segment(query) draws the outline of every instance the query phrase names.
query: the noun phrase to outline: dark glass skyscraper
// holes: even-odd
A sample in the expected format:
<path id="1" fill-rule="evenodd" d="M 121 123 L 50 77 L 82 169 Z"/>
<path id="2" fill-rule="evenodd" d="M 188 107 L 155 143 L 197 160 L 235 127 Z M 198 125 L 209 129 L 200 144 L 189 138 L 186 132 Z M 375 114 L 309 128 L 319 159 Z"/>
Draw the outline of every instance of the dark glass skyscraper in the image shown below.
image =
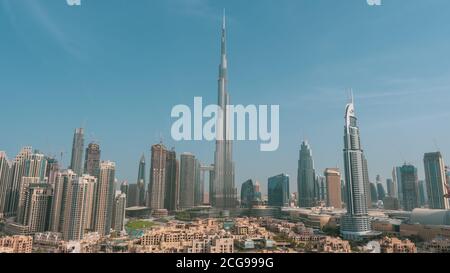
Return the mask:
<path id="1" fill-rule="evenodd" d="M 403 209 L 407 211 L 411 211 L 414 209 L 419 207 L 419 198 L 417 168 L 412 165 L 405 164 L 400 168 L 401 174 L 402 187 L 403 195 Z"/>
<path id="2" fill-rule="evenodd" d="M 196 169 L 197 161 L 194 155 L 190 153 L 183 153 L 180 157 L 180 200 L 179 205 L 181 209 L 186 209 L 191 208 L 195 206 L 195 191 Z"/>
<path id="3" fill-rule="evenodd" d="M 349 239 L 358 239 L 370 233 L 371 227 L 370 221 L 368 214 L 367 194 L 369 190 L 367 189 L 364 177 L 364 157 L 360 142 L 360 134 L 355 113 L 353 99 L 346 107 L 345 115 L 344 146 L 344 163 L 345 177 L 347 196 L 347 214 L 341 217 L 341 232 L 344 238 Z"/>
<path id="4" fill-rule="evenodd" d="M 297 178 L 298 196 L 298 203 L 299 207 L 311 207 L 315 206 L 315 200 L 317 195 L 315 179 L 314 163 L 313 162 L 311 149 L 309 145 L 306 141 L 303 141 L 301 145 L 299 156 L 298 165 L 298 174 Z"/>
<path id="5" fill-rule="evenodd" d="M 432 153 L 426 153 L 424 156 L 424 162 L 425 178 L 427 189 L 428 201 L 430 208 L 435 209 L 450 209 L 449 199 L 443 197 L 447 193 L 445 185 L 447 184 L 446 177 L 445 167 L 442 156 L 440 152 L 434 152 Z"/>
<path id="6" fill-rule="evenodd" d="M 83 168 L 82 162 L 83 158 L 84 142 L 84 129 L 82 128 L 77 128 L 75 131 L 73 140 L 72 151 L 70 169 L 71 169 L 80 177 L 82 176 Z"/>
<path id="7" fill-rule="evenodd" d="M 166 178 L 164 208 L 170 211 L 174 211 L 178 209 L 179 187 L 179 165 L 176 157 L 176 153 L 174 149 L 167 152 L 166 165 Z"/>
<path id="8" fill-rule="evenodd" d="M 139 162 L 138 176 L 137 181 L 137 205 L 140 206 L 145 206 L 146 204 L 146 177 L 145 170 L 146 166 L 145 157 L 143 153 Z"/>
<path id="9" fill-rule="evenodd" d="M 246 208 L 251 208 L 252 205 L 254 200 L 255 200 L 255 186 L 252 180 L 250 179 L 248 180 L 242 184 L 241 189 L 241 207 Z"/>
<path id="10" fill-rule="evenodd" d="M 290 193 L 289 188 L 289 176 L 285 174 L 282 174 L 275 176 L 268 179 L 268 206 L 280 207 L 289 206 Z"/>

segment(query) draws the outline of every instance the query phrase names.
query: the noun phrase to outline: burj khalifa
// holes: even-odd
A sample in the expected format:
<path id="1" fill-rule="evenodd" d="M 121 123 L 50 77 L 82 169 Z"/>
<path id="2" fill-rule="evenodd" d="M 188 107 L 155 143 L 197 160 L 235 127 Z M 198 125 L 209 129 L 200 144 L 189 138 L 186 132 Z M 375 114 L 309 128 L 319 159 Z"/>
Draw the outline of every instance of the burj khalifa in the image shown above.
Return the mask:
<path id="1" fill-rule="evenodd" d="M 221 43 L 221 61 L 219 67 L 218 92 L 218 103 L 219 109 L 216 124 L 216 146 L 214 164 L 214 171 L 212 187 L 211 205 L 216 208 L 221 209 L 228 209 L 235 208 L 237 204 L 237 192 L 235 186 L 235 181 L 234 163 L 232 160 L 232 137 L 230 133 L 229 120 L 227 107 L 230 103 L 230 97 L 227 88 L 227 64 L 226 41 L 226 18 L 224 13 L 223 19 Z"/>

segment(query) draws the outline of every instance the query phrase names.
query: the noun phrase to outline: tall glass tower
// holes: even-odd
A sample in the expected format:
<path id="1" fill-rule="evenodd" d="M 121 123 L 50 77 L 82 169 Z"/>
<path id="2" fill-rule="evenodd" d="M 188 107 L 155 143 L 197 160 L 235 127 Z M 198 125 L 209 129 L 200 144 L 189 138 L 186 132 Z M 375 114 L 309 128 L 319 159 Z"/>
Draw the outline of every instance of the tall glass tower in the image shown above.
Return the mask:
<path id="1" fill-rule="evenodd" d="M 71 169 L 80 177 L 82 176 L 83 170 L 82 159 L 83 161 L 84 140 L 84 129 L 82 128 L 77 128 L 75 131 L 73 141 L 71 160 L 70 169 Z"/>
<path id="2" fill-rule="evenodd" d="M 230 98 L 227 89 L 227 66 L 226 39 L 226 28 L 225 13 L 223 19 L 221 46 L 221 62 L 219 68 L 218 91 L 218 105 L 220 109 L 217 119 L 216 146 L 215 155 L 213 192 L 212 205 L 217 208 L 222 209 L 226 209 L 235 208 L 237 204 L 237 192 L 235 186 L 234 162 L 232 160 L 232 144 L 229 127 L 229 122 L 227 119 L 227 108 L 226 106 L 230 104 Z"/>
<path id="3" fill-rule="evenodd" d="M 370 233 L 370 220 L 368 216 L 368 207 L 366 195 L 368 191 L 365 184 L 363 163 L 364 159 L 363 151 L 360 144 L 360 135 L 355 114 L 353 99 L 350 103 L 347 104 L 345 114 L 344 151 L 343 149 L 344 157 L 345 180 L 347 195 L 347 213 L 341 219 L 341 233 L 345 239 L 357 240 Z"/>
<path id="4" fill-rule="evenodd" d="M 299 152 L 298 169 L 297 183 L 298 189 L 298 201 L 299 207 L 313 207 L 315 204 L 316 189 L 314 165 L 312 157 L 312 153 L 311 149 L 309 145 L 305 140 L 301 145 L 300 154 Z"/>

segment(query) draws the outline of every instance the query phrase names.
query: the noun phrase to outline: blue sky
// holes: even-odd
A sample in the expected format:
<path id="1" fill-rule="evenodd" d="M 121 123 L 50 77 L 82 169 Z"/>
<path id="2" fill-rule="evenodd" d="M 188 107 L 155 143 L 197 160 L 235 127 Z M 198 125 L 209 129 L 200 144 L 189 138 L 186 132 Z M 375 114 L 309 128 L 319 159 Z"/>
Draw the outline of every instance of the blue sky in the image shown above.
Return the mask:
<path id="1" fill-rule="evenodd" d="M 353 88 L 362 136 L 362 143 L 368 160 L 371 180 L 379 173 L 384 179 L 391 175 L 392 166 L 408 162 L 415 164 L 423 178 L 423 153 L 440 149 L 445 159 L 449 157 L 450 115 L 450 26 L 448 22 L 449 0 L 383 0 L 383 6 L 369 7 L 364 0 L 252 0 L 133 0 L 82 0 L 81 7 L 69 7 L 64 0 L 0 0 L 0 83 L 1 123 L 0 146 L 12 159 L 22 145 L 30 145 L 46 153 L 55 154 L 65 151 L 64 164 L 68 164 L 74 128 L 84 125 L 87 131 L 86 142 L 98 139 L 102 148 L 102 159 L 117 161 L 119 179 L 136 181 L 139 159 L 143 151 L 149 157 L 150 145 L 156 143 L 162 135 L 167 146 L 175 146 L 177 152 L 194 152 L 204 163 L 213 163 L 214 142 L 173 142 L 170 135 L 172 107 L 177 104 L 193 105 L 193 96 L 202 96 L 205 103 L 216 103 L 222 7 L 226 8 L 228 16 L 229 90 L 233 104 L 280 104 L 280 148 L 275 152 L 259 152 L 259 142 L 240 142 L 235 144 L 236 177 L 237 185 L 249 178 L 260 180 L 265 190 L 268 177 L 284 172 L 290 175 L 292 189 L 296 190 L 298 150 L 304 137 L 311 143 L 317 172 L 342 164 L 343 115 L 349 88 Z"/>

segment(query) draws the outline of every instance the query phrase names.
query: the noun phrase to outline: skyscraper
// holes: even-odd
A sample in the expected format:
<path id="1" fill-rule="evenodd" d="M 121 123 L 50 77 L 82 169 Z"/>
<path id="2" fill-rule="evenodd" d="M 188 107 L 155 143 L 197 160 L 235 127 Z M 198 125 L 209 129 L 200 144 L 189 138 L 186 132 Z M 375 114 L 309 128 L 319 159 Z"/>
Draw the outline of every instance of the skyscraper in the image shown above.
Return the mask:
<path id="1" fill-rule="evenodd" d="M 299 152 L 298 169 L 297 183 L 298 189 L 298 201 L 299 207 L 311 207 L 315 206 L 315 176 L 314 165 L 312 157 L 312 152 L 309 144 L 304 140 L 301 145 L 300 154 Z"/>
<path id="2" fill-rule="evenodd" d="M 10 164 L 8 160 L 5 152 L 1 151 L 0 152 L 0 218 L 2 218 L 4 214 L 5 210 L 6 200 L 6 195 L 9 184 Z"/>
<path id="3" fill-rule="evenodd" d="M 426 153 L 424 156 L 424 161 L 425 179 L 427 187 L 428 203 L 430 208 L 435 209 L 450 209 L 449 199 L 443 197 L 447 193 L 445 185 L 447 184 L 446 178 L 445 167 L 442 156 L 440 152 L 435 152 L 433 153 Z"/>
<path id="4" fill-rule="evenodd" d="M 93 230 L 98 232 L 102 235 L 106 235 L 110 233 L 112 217 L 113 202 L 115 194 L 114 192 L 115 174 L 115 163 L 110 161 L 105 161 L 100 163 L 100 171 L 99 178 L 97 184 L 96 195 L 95 199 L 94 220 Z"/>
<path id="5" fill-rule="evenodd" d="M 114 200 L 113 208 L 112 229 L 117 232 L 121 232 L 124 228 L 125 211 L 126 203 L 126 194 L 122 193 L 116 196 Z"/>
<path id="6" fill-rule="evenodd" d="M 396 196 L 398 199 L 400 206 L 402 206 L 403 202 L 403 193 L 401 177 L 401 167 L 394 167 L 392 173 L 394 187 L 396 190 Z"/>
<path id="7" fill-rule="evenodd" d="M 79 240 L 83 239 L 84 233 L 89 226 L 88 221 L 91 222 L 92 213 L 94 198 L 93 198 L 95 186 L 97 182 L 97 178 L 89 175 L 83 175 L 82 177 L 76 178 L 70 181 L 65 206 L 65 212 L 63 227 L 63 238 L 66 240 Z"/>
<path id="8" fill-rule="evenodd" d="M 221 46 L 221 62 L 219 68 L 218 93 L 218 100 L 219 112 L 216 123 L 217 128 L 216 133 L 216 146 L 214 164 L 214 181 L 212 205 L 218 208 L 223 209 L 236 208 L 236 196 L 234 164 L 232 160 L 232 144 L 229 125 L 231 125 L 227 119 L 228 115 L 226 106 L 230 104 L 230 97 L 227 88 L 227 71 L 226 34 L 226 30 L 225 13 L 223 19 Z"/>
<path id="9" fill-rule="evenodd" d="M 363 177 L 364 185 L 366 200 L 367 207 L 370 208 L 372 207 L 372 203 L 377 201 L 375 200 L 377 199 L 371 200 L 373 199 L 371 194 L 370 191 L 370 182 L 368 168 L 368 163 L 366 158 L 364 154 L 362 154 L 363 170 Z"/>
<path id="10" fill-rule="evenodd" d="M 129 207 L 140 206 L 139 199 L 139 193 L 138 184 L 129 184 L 128 190 L 127 201 L 127 207 Z"/>
<path id="11" fill-rule="evenodd" d="M 396 193 L 393 181 L 392 179 L 388 178 L 387 180 L 386 178 L 387 192 L 388 196 L 391 197 L 395 197 L 397 196 Z"/>
<path id="12" fill-rule="evenodd" d="M 146 181 L 146 174 L 145 170 L 146 166 L 145 157 L 143 153 L 139 162 L 138 176 L 137 181 L 137 191 L 138 189 L 137 196 L 137 205 L 140 206 L 145 206 L 146 204 L 146 188 L 147 190 Z"/>
<path id="13" fill-rule="evenodd" d="M 19 194 L 22 178 L 25 174 L 25 161 L 31 156 L 32 152 L 32 147 L 24 147 L 16 156 L 12 163 L 10 171 L 10 176 L 9 176 L 6 188 L 5 203 L 4 215 L 9 217 L 16 215 L 19 199 Z"/>
<path id="14" fill-rule="evenodd" d="M 378 201 L 378 194 L 377 185 L 376 187 L 375 183 L 371 183 L 369 184 L 370 188 L 371 201 L 375 203 Z"/>
<path id="15" fill-rule="evenodd" d="M 276 176 L 268 178 L 268 206 L 281 207 L 289 206 L 290 195 L 289 184 L 289 176 L 285 174 L 281 174 Z"/>
<path id="16" fill-rule="evenodd" d="M 69 193 L 72 181 L 76 179 L 76 174 L 72 170 L 68 169 L 58 173 L 55 181 L 52 205 L 50 216 L 50 230 L 54 232 L 63 232 L 64 220 L 66 213 L 66 207 Z"/>
<path id="17" fill-rule="evenodd" d="M 241 189 L 241 207 L 244 208 L 251 208 L 254 200 L 255 200 L 255 186 L 252 180 L 250 179 L 248 180 L 242 184 Z"/>
<path id="18" fill-rule="evenodd" d="M 195 206 L 199 206 L 203 205 L 204 197 L 204 179 L 202 176 L 201 168 L 201 164 L 199 160 L 196 160 L 195 171 L 195 175 L 194 194 L 194 204 Z"/>
<path id="19" fill-rule="evenodd" d="M 315 194 L 315 198 L 317 202 L 326 202 L 327 197 L 327 193 L 326 180 L 324 176 L 320 175 L 316 175 L 315 181 L 315 189 L 316 193 Z"/>
<path id="20" fill-rule="evenodd" d="M 72 169 L 77 175 L 81 177 L 82 173 L 82 166 L 84 143 L 84 129 L 82 128 L 77 128 L 75 131 L 73 140 L 72 151 L 70 169 Z"/>
<path id="21" fill-rule="evenodd" d="M 150 180 L 148 194 L 148 204 L 151 209 L 155 210 L 160 209 L 164 209 L 165 186 L 166 182 L 166 171 L 167 155 L 167 151 L 166 147 L 162 144 L 157 144 L 152 146 L 151 151 L 151 161 Z"/>
<path id="22" fill-rule="evenodd" d="M 414 209 L 419 207 L 418 186 L 417 168 L 412 165 L 405 164 L 400 168 L 401 174 L 402 187 L 403 195 L 403 209 L 407 211 L 411 211 Z"/>
<path id="23" fill-rule="evenodd" d="M 186 209 L 191 208 L 195 206 L 195 191 L 196 171 L 197 161 L 194 155 L 190 153 L 184 153 L 180 155 L 180 198 L 179 205 L 181 209 Z"/>
<path id="24" fill-rule="evenodd" d="M 27 226 L 30 233 L 43 232 L 47 230 L 48 226 L 48 213 L 50 209 L 52 194 L 51 186 L 46 183 L 31 183 L 26 185 L 23 191 L 23 206 L 21 206 L 20 215 L 20 224 Z"/>
<path id="25" fill-rule="evenodd" d="M 101 152 L 99 144 L 95 143 L 90 143 L 86 149 L 85 161 L 84 166 L 84 173 L 95 177 L 98 178 L 99 173 L 100 169 L 100 164 Z"/>
<path id="26" fill-rule="evenodd" d="M 176 157 L 176 153 L 174 149 L 167 152 L 166 165 L 165 193 L 164 208 L 169 211 L 173 211 L 177 210 L 178 206 L 179 190 L 179 165 Z"/>
<path id="27" fill-rule="evenodd" d="M 328 168 L 324 170 L 325 180 L 326 178 L 327 196 L 326 200 L 327 202 L 327 206 L 331 206 L 338 209 L 342 208 L 341 189 L 341 175 L 339 169 L 335 168 Z"/>
<path id="28" fill-rule="evenodd" d="M 360 135 L 354 108 L 353 99 L 352 101 L 346 105 L 345 118 L 344 145 L 344 163 L 347 198 L 346 207 L 347 205 L 347 214 L 343 215 L 341 219 L 341 233 L 345 239 L 358 239 L 370 233 L 371 227 L 370 220 L 368 216 L 368 212 L 367 197 L 368 189 L 366 188 L 364 176 L 364 156 L 360 141 Z"/>
<path id="29" fill-rule="evenodd" d="M 419 199 L 419 205 L 420 207 L 424 207 L 427 203 L 426 188 L 426 186 L 425 181 L 421 180 L 420 179 L 418 183 Z"/>
<path id="30" fill-rule="evenodd" d="M 383 184 L 382 186 L 381 177 L 380 175 L 377 175 L 376 179 L 377 193 L 378 200 L 384 200 L 385 196 L 386 198 L 386 194 Z"/>

